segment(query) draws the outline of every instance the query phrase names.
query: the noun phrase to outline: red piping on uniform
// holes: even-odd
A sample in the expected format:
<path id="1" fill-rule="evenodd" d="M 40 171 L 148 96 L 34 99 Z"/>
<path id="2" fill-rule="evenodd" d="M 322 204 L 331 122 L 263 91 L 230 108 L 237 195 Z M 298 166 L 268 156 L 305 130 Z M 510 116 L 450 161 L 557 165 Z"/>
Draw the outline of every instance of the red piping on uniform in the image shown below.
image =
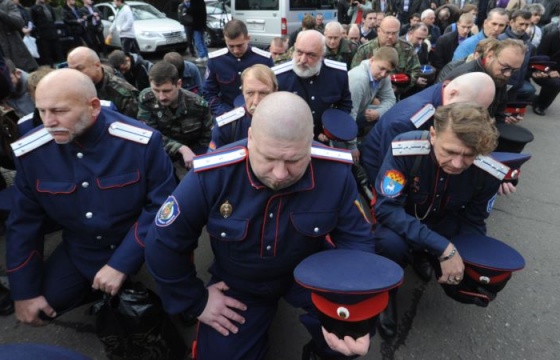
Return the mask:
<path id="1" fill-rule="evenodd" d="M 35 254 L 41 258 L 42 257 L 40 253 L 36 250 L 35 250 L 31 252 L 31 253 L 25 261 L 20 265 L 15 268 L 11 269 L 7 269 L 6 272 L 9 273 L 14 272 L 24 267 L 28 264 L 31 259 Z"/>
<path id="2" fill-rule="evenodd" d="M 134 179 L 126 183 L 110 186 L 105 187 L 101 186 L 101 184 L 99 178 L 96 181 L 99 188 L 103 190 L 114 188 L 121 188 L 128 185 L 138 182 L 140 179 L 140 174 L 138 169 L 136 172 L 137 173 L 137 177 Z"/>
<path id="3" fill-rule="evenodd" d="M 50 191 L 40 190 L 39 187 L 40 180 L 38 178 L 36 181 L 36 191 L 40 193 L 58 194 L 68 194 L 73 193 L 76 189 L 76 185 L 69 190 L 71 191 L 60 191 L 56 192 Z"/>
<path id="4" fill-rule="evenodd" d="M 138 233 L 138 222 L 135 222 L 134 225 L 134 235 L 135 241 L 141 246 L 139 247 L 145 248 L 145 245 L 140 238 L 139 234 Z"/>

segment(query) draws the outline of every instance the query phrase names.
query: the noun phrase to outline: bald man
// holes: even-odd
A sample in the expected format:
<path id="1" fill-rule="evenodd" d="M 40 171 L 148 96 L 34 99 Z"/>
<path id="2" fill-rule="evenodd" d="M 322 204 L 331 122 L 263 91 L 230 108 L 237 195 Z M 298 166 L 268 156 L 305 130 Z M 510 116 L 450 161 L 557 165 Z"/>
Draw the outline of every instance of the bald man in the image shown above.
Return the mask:
<path id="1" fill-rule="evenodd" d="M 146 246 L 146 265 L 156 281 L 165 309 L 172 314 L 182 313 L 200 319 L 197 339 L 198 359 L 263 359 L 268 349 L 268 334 L 279 300 L 283 298 L 294 306 L 312 312 L 300 318 L 314 337 L 308 347 L 320 357 L 341 359 L 353 354 L 365 354 L 369 345 L 369 334 L 355 340 L 348 337 L 342 340 L 331 334 L 324 335 L 311 307 L 310 294 L 295 284 L 292 275 L 295 266 L 304 258 L 323 249 L 328 234 L 336 249 L 350 248 L 369 252 L 373 251 L 371 225 L 360 210 L 356 185 L 351 172 L 352 158 L 348 152 L 313 146 L 313 118 L 309 107 L 301 97 L 287 92 L 275 92 L 265 97 L 256 108 L 246 139 L 194 159 L 194 171 L 190 171 L 162 207 L 149 234 Z M 212 277 L 207 287 L 198 277 L 191 261 L 199 236 L 206 225 L 215 258 L 210 270 Z"/>
<path id="2" fill-rule="evenodd" d="M 112 102 L 117 108 L 119 112 L 132 118 L 136 118 L 138 111 L 138 101 L 139 91 L 125 80 L 114 75 L 113 68 L 102 66 L 99 58 L 96 52 L 89 48 L 85 47 L 77 47 L 69 53 L 67 57 L 68 67 L 79 71 L 88 76 L 94 82 L 97 93 L 97 97 L 101 100 L 107 100 Z"/>
<path id="3" fill-rule="evenodd" d="M 102 107 L 91 79 L 75 69 L 62 69 L 48 74 L 38 84 L 35 95 L 36 105 L 44 125 L 12 144 L 17 172 L 14 187 L 14 203 L 7 222 L 8 226 L 6 251 L 8 273 L 17 319 L 24 323 L 37 326 L 104 293 L 116 295 L 127 277 L 136 273 L 143 264 L 143 245 L 147 231 L 159 207 L 176 186 L 172 165 L 163 148 L 161 135 L 144 124 Z M 47 259 L 43 258 L 44 226 L 49 218 L 62 227 L 62 242 Z"/>
<path id="4" fill-rule="evenodd" d="M 353 58 L 351 68 L 358 67 L 363 60 L 371 58 L 376 49 L 385 46 L 394 47 L 397 51 L 399 58 L 398 66 L 391 73 L 396 74 L 400 73 L 408 75 L 410 82 L 406 84 L 395 86 L 395 92 L 398 94 L 404 94 L 413 87 L 416 82 L 420 72 L 420 62 L 414 46 L 403 39 L 399 38 L 400 24 L 399 20 L 393 16 L 387 16 L 381 22 L 377 31 L 378 37 L 360 46 Z"/>
<path id="5" fill-rule="evenodd" d="M 470 73 L 456 78 L 445 86 L 441 83 L 431 86 L 420 92 L 397 103 L 382 116 L 376 125 L 368 134 L 362 143 L 360 150 L 361 154 L 360 160 L 368 175 L 369 182 L 373 184 L 387 152 L 391 147 L 391 143 L 396 136 L 402 133 L 415 130 L 428 130 L 433 123 L 433 116 L 437 107 L 457 102 L 474 102 L 482 106 L 487 107 L 491 104 L 494 98 L 495 90 L 494 83 L 491 77 L 484 73 Z"/>

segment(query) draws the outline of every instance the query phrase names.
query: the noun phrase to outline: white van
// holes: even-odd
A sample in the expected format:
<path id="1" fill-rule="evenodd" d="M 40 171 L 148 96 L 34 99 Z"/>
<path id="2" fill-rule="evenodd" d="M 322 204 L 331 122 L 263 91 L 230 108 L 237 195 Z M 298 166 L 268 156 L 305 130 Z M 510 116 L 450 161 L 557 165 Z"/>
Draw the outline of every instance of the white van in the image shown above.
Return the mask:
<path id="1" fill-rule="evenodd" d="M 337 20 L 337 5 L 336 0 L 231 0 L 231 9 L 232 17 L 242 21 L 247 25 L 252 44 L 261 47 L 265 48 L 269 46 L 272 39 L 279 36 L 287 35 L 301 27 L 301 23 L 304 16 L 308 14 L 315 16 L 319 13 L 323 14 L 324 23 Z"/>

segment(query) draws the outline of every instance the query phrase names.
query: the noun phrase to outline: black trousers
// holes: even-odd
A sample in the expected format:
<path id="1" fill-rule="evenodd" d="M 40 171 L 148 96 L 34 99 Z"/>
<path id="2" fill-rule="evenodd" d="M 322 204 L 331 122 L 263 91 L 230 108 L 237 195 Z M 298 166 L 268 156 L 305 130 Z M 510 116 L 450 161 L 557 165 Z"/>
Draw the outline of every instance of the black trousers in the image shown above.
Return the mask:
<path id="1" fill-rule="evenodd" d="M 541 79 L 533 79 L 541 88 L 539 95 L 533 100 L 533 105 L 540 108 L 544 110 L 548 108 L 552 104 L 556 97 L 560 92 L 560 78 L 543 78 Z"/>

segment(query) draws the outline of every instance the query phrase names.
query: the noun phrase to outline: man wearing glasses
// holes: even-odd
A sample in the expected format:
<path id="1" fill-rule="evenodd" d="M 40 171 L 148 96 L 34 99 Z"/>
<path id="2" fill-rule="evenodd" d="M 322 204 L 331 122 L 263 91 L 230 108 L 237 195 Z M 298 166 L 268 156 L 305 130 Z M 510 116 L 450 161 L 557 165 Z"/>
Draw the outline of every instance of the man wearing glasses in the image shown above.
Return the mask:
<path id="1" fill-rule="evenodd" d="M 452 70 L 443 81 L 444 83 L 466 73 L 475 72 L 486 72 L 494 81 L 496 90 L 496 94 L 492 103 L 488 109 L 490 116 L 495 117 L 497 122 L 515 123 L 521 120 L 519 117 L 507 116 L 504 112 L 507 101 L 507 84 L 513 73 L 517 73 L 523 64 L 526 51 L 526 47 L 522 41 L 514 39 L 506 39 L 501 41 L 496 41 L 483 56 L 477 59 L 461 65 Z"/>
<path id="2" fill-rule="evenodd" d="M 397 94 L 402 94 L 410 90 L 417 80 L 420 70 L 420 62 L 413 46 L 404 40 L 399 39 L 400 23 L 396 17 L 392 16 L 387 16 L 382 20 L 378 29 L 378 37 L 360 46 L 357 51 L 352 61 L 352 68 L 358 66 L 362 61 L 370 58 L 375 50 L 381 47 L 386 46 L 395 47 L 399 56 L 399 61 L 397 67 L 393 70 L 393 74 L 407 74 L 410 80 L 406 85 L 398 86 L 395 90 Z"/>

